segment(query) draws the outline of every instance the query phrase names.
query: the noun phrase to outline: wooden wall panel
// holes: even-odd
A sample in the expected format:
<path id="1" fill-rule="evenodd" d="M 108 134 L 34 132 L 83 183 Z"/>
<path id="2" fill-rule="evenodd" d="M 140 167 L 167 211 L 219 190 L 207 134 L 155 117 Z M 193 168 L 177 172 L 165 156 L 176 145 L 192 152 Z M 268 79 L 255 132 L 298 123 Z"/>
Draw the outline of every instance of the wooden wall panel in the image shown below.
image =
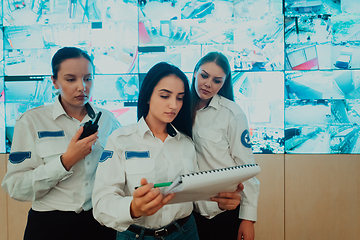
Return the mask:
<path id="1" fill-rule="evenodd" d="M 255 154 L 255 160 L 261 168 L 261 172 L 257 176 L 257 178 L 260 182 L 260 192 L 258 206 L 258 220 L 255 226 L 255 239 L 262 240 L 284 240 L 284 154 L 271 154 L 273 155 Z"/>
<path id="2" fill-rule="evenodd" d="M 8 234 L 7 227 L 8 229 L 7 220 L 7 200 L 6 193 L 0 186 L 0 240 L 7 240 L 8 238 Z M 5 154 L 0 154 L 0 183 L 1 183 L 3 179 L 6 172 L 6 164 L 7 158 L 6 160 Z"/>
<path id="3" fill-rule="evenodd" d="M 7 217 L 8 223 L 8 240 L 22 240 L 24 231 L 26 225 L 27 217 L 28 212 L 31 207 L 31 202 L 21 202 L 11 199 L 8 194 L 7 197 L 7 207 L 8 219 Z M 6 158 L 7 160 L 8 156 L 6 153 Z"/>
<path id="4" fill-rule="evenodd" d="M 343 239 L 352 240 L 359 239 L 360 233 L 360 155 L 287 155 L 285 157 L 285 240 L 310 240 L 319 239 L 334 240 Z"/>
<path id="5" fill-rule="evenodd" d="M 21 202 L 14 200 L 9 197 L 8 198 L 8 240 L 22 240 L 27 220 L 27 216 L 28 212 L 31 207 L 31 202 Z"/>

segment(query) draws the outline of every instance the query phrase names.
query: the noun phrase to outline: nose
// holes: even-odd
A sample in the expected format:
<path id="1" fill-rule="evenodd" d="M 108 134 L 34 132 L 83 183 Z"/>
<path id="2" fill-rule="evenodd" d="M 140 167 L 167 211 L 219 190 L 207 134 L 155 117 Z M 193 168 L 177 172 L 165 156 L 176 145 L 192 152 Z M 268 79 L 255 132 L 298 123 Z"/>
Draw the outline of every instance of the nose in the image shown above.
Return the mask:
<path id="1" fill-rule="evenodd" d="M 178 102 L 176 97 L 174 97 L 170 99 L 169 104 L 169 108 L 175 110 L 176 110 L 178 106 Z"/>
<path id="2" fill-rule="evenodd" d="M 204 84 L 206 88 L 210 88 L 211 86 L 211 82 L 210 78 L 204 83 L 206 84 Z"/>
<path id="3" fill-rule="evenodd" d="M 86 90 L 86 84 L 84 80 L 82 79 L 81 78 L 78 82 L 77 90 L 81 92 L 82 92 Z"/>

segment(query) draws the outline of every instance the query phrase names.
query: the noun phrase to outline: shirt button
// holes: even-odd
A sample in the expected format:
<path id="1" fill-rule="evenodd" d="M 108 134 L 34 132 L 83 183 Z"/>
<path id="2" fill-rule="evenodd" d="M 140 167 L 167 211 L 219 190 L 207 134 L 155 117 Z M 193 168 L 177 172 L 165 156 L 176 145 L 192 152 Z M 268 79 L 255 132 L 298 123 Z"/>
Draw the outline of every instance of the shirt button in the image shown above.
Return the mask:
<path id="1" fill-rule="evenodd" d="M 87 165 L 90 165 L 90 162 L 87 162 Z"/>
<path id="2" fill-rule="evenodd" d="M 85 186 L 88 186 L 88 183 L 86 181 Z"/>

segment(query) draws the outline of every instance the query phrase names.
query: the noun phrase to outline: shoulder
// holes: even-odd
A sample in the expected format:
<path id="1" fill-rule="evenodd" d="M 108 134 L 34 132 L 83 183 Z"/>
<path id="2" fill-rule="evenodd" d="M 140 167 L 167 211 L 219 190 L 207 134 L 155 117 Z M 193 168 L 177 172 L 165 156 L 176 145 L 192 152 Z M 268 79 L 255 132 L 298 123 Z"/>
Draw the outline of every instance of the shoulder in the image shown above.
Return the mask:
<path id="1" fill-rule="evenodd" d="M 224 97 L 220 96 L 219 103 L 219 104 L 223 110 L 231 112 L 234 116 L 235 117 L 241 116 L 245 116 L 245 114 L 244 112 L 239 105 L 235 102 L 228 99 Z"/>
<path id="2" fill-rule="evenodd" d="M 97 111 L 95 112 L 102 112 L 102 115 L 106 117 L 115 117 L 113 114 L 113 113 L 106 109 L 95 107 L 93 108 Z"/>
<path id="3" fill-rule="evenodd" d="M 138 132 L 137 124 L 135 123 L 122 127 L 118 128 L 111 133 L 110 138 L 114 139 L 120 138 L 124 136 L 128 136 L 134 134 Z"/>
<path id="4" fill-rule="evenodd" d="M 106 109 L 95 107 L 94 107 L 96 111 L 97 112 L 101 112 L 102 114 L 101 118 L 99 119 L 103 120 L 101 122 L 107 121 L 105 122 L 109 123 L 109 121 L 112 123 L 118 125 L 116 126 L 121 126 L 119 122 L 116 117 L 115 117 L 113 113 Z"/>
<path id="5" fill-rule="evenodd" d="M 192 145 L 194 145 L 193 141 L 190 137 L 185 134 L 181 132 L 179 132 L 180 136 L 179 140 L 184 143 L 187 144 L 194 146 Z"/>
<path id="6" fill-rule="evenodd" d="M 50 109 L 51 109 L 53 104 L 49 104 L 51 105 L 44 105 L 33 108 L 28 110 L 24 113 L 20 115 L 17 119 L 17 121 L 25 121 L 29 119 L 32 119 L 33 117 L 46 116 L 50 113 L 51 113 Z"/>

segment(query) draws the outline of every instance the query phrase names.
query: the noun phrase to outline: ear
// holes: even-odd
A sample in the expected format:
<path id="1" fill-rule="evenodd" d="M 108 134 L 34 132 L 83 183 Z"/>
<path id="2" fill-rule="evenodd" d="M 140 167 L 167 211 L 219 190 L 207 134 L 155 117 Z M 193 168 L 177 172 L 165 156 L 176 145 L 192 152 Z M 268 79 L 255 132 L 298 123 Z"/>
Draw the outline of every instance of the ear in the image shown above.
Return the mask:
<path id="1" fill-rule="evenodd" d="M 53 75 L 52 74 L 51 79 L 52 81 L 55 88 L 55 89 L 59 89 L 59 87 L 56 81 L 56 78 L 55 80 Z"/>

